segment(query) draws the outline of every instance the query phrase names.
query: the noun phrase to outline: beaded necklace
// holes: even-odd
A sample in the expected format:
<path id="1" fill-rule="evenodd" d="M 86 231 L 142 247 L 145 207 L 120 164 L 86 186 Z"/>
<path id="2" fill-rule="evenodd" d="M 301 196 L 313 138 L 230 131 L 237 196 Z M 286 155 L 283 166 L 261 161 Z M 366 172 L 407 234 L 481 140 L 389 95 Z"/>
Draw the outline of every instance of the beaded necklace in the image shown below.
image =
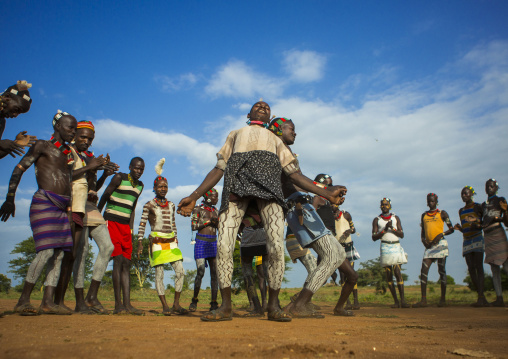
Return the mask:
<path id="1" fill-rule="evenodd" d="M 132 187 L 136 187 L 136 186 L 138 182 L 139 181 L 134 181 L 134 180 L 130 174 L 129 172 L 128 177 L 128 179 L 131 184 Z"/>
<path id="2" fill-rule="evenodd" d="M 67 155 L 67 164 L 70 165 L 74 163 L 74 159 L 72 155 L 71 150 L 69 146 L 65 144 L 62 144 L 52 136 L 51 135 L 50 142 L 53 143 L 63 154 Z"/>
<path id="3" fill-rule="evenodd" d="M 169 205 L 169 201 L 165 198 L 163 200 L 159 200 L 156 196 L 154 199 L 154 200 L 159 207 L 163 208 L 168 206 Z"/>
<path id="4" fill-rule="evenodd" d="M 249 125 L 259 125 L 265 127 L 263 128 L 268 128 L 268 124 L 262 121 L 254 121 L 248 120 L 247 123 Z"/>
<path id="5" fill-rule="evenodd" d="M 387 221 L 391 219 L 392 215 L 392 213 L 390 213 L 386 216 L 385 216 L 381 214 L 380 217 L 385 220 Z"/>
<path id="6" fill-rule="evenodd" d="M 428 211 L 426 212 L 429 217 L 433 217 L 436 216 L 437 213 L 439 213 L 439 209 L 436 208 L 436 209 L 432 211 Z"/>
<path id="7" fill-rule="evenodd" d="M 216 210 L 215 206 L 210 206 L 212 207 L 205 205 L 207 204 L 202 203 L 201 206 L 204 209 L 210 212 L 214 212 Z"/>

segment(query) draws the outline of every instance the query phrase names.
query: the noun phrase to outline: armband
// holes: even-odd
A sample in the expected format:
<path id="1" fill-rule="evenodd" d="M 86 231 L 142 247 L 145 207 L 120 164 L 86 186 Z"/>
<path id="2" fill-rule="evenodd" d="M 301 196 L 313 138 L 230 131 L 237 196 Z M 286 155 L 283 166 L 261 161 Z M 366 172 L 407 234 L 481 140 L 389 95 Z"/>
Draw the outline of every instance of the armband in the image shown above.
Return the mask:
<path id="1" fill-rule="evenodd" d="M 20 169 L 22 172 L 25 172 L 26 170 L 24 167 L 19 164 L 17 164 L 16 167 Z"/>
<path id="2" fill-rule="evenodd" d="M 8 192 L 10 193 L 7 193 L 7 197 L 14 197 L 15 195 L 16 194 L 12 192 Z"/>

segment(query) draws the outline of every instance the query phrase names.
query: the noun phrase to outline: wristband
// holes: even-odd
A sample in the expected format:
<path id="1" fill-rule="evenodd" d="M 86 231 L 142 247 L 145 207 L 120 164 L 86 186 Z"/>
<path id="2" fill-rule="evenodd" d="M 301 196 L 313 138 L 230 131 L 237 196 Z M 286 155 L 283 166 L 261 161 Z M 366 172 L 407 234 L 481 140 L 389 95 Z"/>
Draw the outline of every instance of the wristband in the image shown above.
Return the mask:
<path id="1" fill-rule="evenodd" d="M 15 193 L 7 193 L 7 197 L 14 197 L 15 195 Z"/>

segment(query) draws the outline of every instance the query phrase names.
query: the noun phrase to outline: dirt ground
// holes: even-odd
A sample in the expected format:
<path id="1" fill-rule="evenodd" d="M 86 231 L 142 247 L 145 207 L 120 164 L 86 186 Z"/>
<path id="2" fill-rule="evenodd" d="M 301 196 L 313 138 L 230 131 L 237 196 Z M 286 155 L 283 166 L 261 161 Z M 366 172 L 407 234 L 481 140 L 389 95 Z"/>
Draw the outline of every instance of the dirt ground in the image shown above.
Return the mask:
<path id="1" fill-rule="evenodd" d="M 432 307 L 416 309 L 393 309 L 386 307 L 364 307 L 355 312 L 355 317 L 336 317 L 331 315 L 332 307 L 327 303 L 316 303 L 322 305 L 322 310 L 326 315 L 326 319 L 295 319 L 289 323 L 276 323 L 261 319 L 235 317 L 232 321 L 217 323 L 204 323 L 198 318 L 207 308 L 199 306 L 198 311 L 187 316 L 174 316 L 166 317 L 147 312 L 145 316 L 120 315 L 116 316 L 83 315 L 22 317 L 14 314 L 0 318 L 0 358 L 183 358 L 266 358 L 331 358 L 335 357 L 374 358 L 406 357 L 411 358 L 460 358 L 454 351 L 469 350 L 472 357 L 485 357 L 508 358 L 508 308 L 474 308 L 466 306 L 457 306 L 442 308 Z M 16 300 L 0 299 L 0 311 L 12 310 Z M 161 311 L 156 303 L 136 302 L 140 309 Z M 105 307 L 112 308 L 113 302 L 105 302 Z M 245 311 L 236 311 L 237 316 Z"/>

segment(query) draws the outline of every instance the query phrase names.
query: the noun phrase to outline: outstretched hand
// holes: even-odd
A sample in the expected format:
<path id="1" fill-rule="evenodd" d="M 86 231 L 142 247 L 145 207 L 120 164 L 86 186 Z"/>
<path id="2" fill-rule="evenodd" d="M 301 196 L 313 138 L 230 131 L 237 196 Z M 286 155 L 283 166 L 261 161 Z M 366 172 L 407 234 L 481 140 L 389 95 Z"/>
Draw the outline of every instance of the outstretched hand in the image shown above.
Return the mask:
<path id="1" fill-rule="evenodd" d="M 24 154 L 25 152 L 22 145 L 17 144 L 15 141 L 7 139 L 3 139 L 5 140 L 0 140 L 0 153 L 3 153 L 3 157 L 4 156 L 9 153 L 12 157 L 16 157 L 16 155 L 20 156 Z"/>
<path id="2" fill-rule="evenodd" d="M 23 131 L 19 133 L 18 133 L 15 140 L 16 144 L 25 147 L 25 146 L 30 147 L 36 142 L 37 138 L 36 136 L 28 135 L 26 135 L 27 131 Z"/>
<path id="3" fill-rule="evenodd" d="M 10 216 L 15 217 L 15 205 L 13 201 L 12 202 L 7 200 L 3 203 L 3 204 L 0 209 L 0 220 L 4 222 L 6 222 Z"/>
<path id="4" fill-rule="evenodd" d="M 345 200 L 344 196 L 345 196 L 347 192 L 347 188 L 343 186 L 331 186 L 326 189 L 331 192 L 330 197 L 330 201 L 332 204 L 341 205 L 344 201 Z"/>
<path id="5" fill-rule="evenodd" d="M 196 203 L 196 201 L 189 196 L 190 197 L 183 198 L 178 205 L 177 209 L 177 213 L 186 217 L 188 217 L 191 215 Z"/>

